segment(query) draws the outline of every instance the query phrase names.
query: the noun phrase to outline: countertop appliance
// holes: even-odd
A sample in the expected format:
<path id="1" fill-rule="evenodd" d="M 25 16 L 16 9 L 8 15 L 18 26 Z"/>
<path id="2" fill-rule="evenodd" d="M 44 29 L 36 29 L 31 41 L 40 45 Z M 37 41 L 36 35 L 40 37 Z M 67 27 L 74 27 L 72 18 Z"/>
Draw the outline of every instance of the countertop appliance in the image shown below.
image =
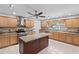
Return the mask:
<path id="1" fill-rule="evenodd" d="M 19 36 L 26 36 L 27 34 L 27 32 L 23 29 L 18 29 L 17 33 L 18 33 Z"/>

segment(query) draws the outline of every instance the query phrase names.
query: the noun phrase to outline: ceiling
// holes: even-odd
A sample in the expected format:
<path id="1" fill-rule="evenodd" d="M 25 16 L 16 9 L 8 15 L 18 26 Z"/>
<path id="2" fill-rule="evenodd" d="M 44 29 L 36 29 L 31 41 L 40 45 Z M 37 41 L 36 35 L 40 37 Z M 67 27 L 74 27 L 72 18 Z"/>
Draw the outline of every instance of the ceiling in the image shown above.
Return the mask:
<path id="1" fill-rule="evenodd" d="M 69 15 L 79 14 L 79 4 L 13 4 L 13 8 L 11 9 L 10 10 L 9 4 L 0 4 L 0 14 L 14 15 L 13 14 L 13 12 L 16 12 L 16 15 L 22 16 L 26 16 L 26 17 L 30 16 L 27 12 L 26 14 L 27 11 L 33 13 L 34 13 L 34 10 L 36 10 L 40 12 L 42 11 L 44 13 L 41 15 L 44 15 L 48 17 L 48 16 L 52 17 L 56 17 L 60 16 Z"/>

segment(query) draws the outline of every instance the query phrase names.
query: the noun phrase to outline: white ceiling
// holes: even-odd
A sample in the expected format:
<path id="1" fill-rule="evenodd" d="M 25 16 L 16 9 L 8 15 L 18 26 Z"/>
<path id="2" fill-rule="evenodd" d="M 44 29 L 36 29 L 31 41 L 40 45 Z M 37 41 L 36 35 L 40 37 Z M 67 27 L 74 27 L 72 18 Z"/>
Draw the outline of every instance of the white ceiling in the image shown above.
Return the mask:
<path id="1" fill-rule="evenodd" d="M 70 15 L 75 14 L 79 14 L 79 4 L 14 4 L 13 8 L 11 9 L 10 10 L 9 4 L 0 4 L 0 13 L 2 13 L 2 12 L 9 15 L 10 14 L 11 16 L 13 12 L 16 12 L 16 15 L 24 16 L 28 16 L 26 17 L 31 16 L 25 12 L 27 11 L 33 13 L 35 12 L 33 11 L 36 10 L 40 12 L 41 10 L 43 13 L 43 15 L 48 16 L 53 16 L 51 17 L 57 16 Z M 33 9 L 34 9 L 35 10 L 33 10 Z"/>

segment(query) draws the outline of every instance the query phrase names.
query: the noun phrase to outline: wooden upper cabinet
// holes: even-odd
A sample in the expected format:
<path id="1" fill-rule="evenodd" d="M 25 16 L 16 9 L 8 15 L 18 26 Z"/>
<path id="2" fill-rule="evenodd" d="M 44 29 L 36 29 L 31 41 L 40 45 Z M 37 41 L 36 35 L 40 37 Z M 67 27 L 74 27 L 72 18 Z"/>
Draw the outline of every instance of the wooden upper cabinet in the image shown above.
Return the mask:
<path id="1" fill-rule="evenodd" d="M 9 18 L 8 21 L 10 21 L 6 23 L 8 23 L 8 27 L 17 27 L 17 19 L 15 18 Z M 10 22 L 10 23 L 9 24 L 9 22 Z"/>
<path id="2" fill-rule="evenodd" d="M 25 23 L 26 28 L 30 28 L 34 27 L 34 21 L 32 20 L 26 20 Z"/>
<path id="3" fill-rule="evenodd" d="M 2 17 L 0 17 L 0 27 L 5 27 L 6 25 L 6 20 L 5 22 L 6 19 Z"/>
<path id="4" fill-rule="evenodd" d="M 6 17 L 2 16 L 1 18 L 0 16 L 0 27 L 17 27 L 17 18 Z"/>
<path id="5" fill-rule="evenodd" d="M 51 20 L 46 20 L 47 23 L 53 23 L 55 21 Z"/>
<path id="6" fill-rule="evenodd" d="M 72 23 L 73 25 L 72 20 L 66 20 L 65 22 L 65 26 L 69 28 L 72 28 Z"/>
<path id="7" fill-rule="evenodd" d="M 65 26 L 71 28 L 78 28 L 79 26 L 79 19 L 77 19 L 73 18 L 75 19 L 66 20 L 65 22 Z"/>
<path id="8" fill-rule="evenodd" d="M 79 19 L 74 19 L 72 20 L 73 24 L 73 26 L 72 24 L 73 28 L 75 28 L 79 27 Z"/>
<path id="9" fill-rule="evenodd" d="M 41 24 L 41 28 L 48 28 L 48 24 L 47 21 L 42 21 Z"/>

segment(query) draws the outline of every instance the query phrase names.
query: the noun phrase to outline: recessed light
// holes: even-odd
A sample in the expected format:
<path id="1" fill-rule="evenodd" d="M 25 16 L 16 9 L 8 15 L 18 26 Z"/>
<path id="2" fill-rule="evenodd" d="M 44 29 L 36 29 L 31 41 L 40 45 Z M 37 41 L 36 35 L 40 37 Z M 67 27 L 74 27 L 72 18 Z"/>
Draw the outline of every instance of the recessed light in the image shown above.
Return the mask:
<path id="1" fill-rule="evenodd" d="M 72 13 L 67 14 L 70 16 L 71 14 Z"/>
<path id="2" fill-rule="evenodd" d="M 15 13 L 17 12 L 13 12 L 13 15 L 17 14 Z"/>

